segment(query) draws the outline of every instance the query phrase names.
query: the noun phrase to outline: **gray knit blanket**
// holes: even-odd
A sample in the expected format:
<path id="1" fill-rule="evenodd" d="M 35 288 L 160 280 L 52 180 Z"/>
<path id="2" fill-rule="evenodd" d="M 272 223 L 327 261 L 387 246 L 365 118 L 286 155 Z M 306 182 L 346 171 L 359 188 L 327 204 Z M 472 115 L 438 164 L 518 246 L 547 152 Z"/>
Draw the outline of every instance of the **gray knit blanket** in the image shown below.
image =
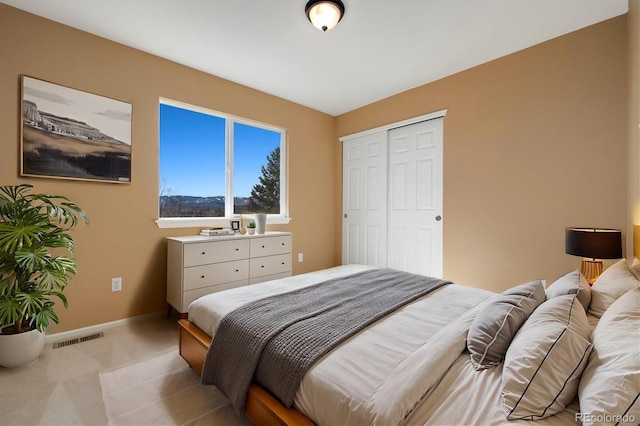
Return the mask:
<path id="1" fill-rule="evenodd" d="M 287 407 L 291 407 L 295 394 L 304 375 L 313 364 L 333 348 L 370 324 L 405 305 L 450 282 L 432 278 L 389 269 L 375 269 L 327 281 L 287 293 L 273 296 L 247 303 L 226 315 L 221 321 L 208 351 L 202 373 L 202 384 L 214 384 L 228 397 L 237 413 L 243 410 L 248 389 L 254 379 L 279 399 Z"/>

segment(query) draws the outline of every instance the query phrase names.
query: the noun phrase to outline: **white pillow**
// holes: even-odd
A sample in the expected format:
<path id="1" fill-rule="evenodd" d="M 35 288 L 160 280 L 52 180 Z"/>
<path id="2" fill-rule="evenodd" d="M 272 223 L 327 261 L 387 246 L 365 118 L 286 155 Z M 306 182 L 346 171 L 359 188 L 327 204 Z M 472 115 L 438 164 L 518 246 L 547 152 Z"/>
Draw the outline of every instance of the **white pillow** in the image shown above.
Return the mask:
<path id="1" fill-rule="evenodd" d="M 493 297 L 478 313 L 469 328 L 467 339 L 467 348 L 470 354 L 470 359 L 475 371 L 497 366 L 501 363 L 514 336 L 524 322 L 534 310 L 538 306 L 546 300 L 544 286 L 539 279 L 528 283 L 522 284 L 507 290 Z"/>
<path id="2" fill-rule="evenodd" d="M 580 382 L 579 389 L 580 410 L 583 414 L 582 421 L 584 425 L 607 424 L 640 424 L 640 288 L 635 288 L 626 293 L 614 302 L 604 314 L 593 332 L 592 339 L 594 347 Z"/>
<path id="3" fill-rule="evenodd" d="M 583 274 L 579 271 L 575 270 L 561 277 L 555 281 L 545 290 L 547 300 L 562 295 L 576 294 L 578 299 L 583 306 L 586 312 L 588 310 L 591 300 L 591 288 Z"/>
<path id="4" fill-rule="evenodd" d="M 591 299 L 591 303 L 589 309 L 589 314 L 600 318 L 611 304 L 618 298 L 631 289 L 640 285 L 640 282 L 631 271 L 625 259 L 624 258 L 612 265 L 604 271 L 592 286 Z"/>
<path id="5" fill-rule="evenodd" d="M 640 280 L 640 258 L 639 260 L 636 256 L 630 268 L 630 269 L 633 275 L 639 280 Z"/>
<path id="6" fill-rule="evenodd" d="M 502 375 L 502 386 L 501 395 L 505 414 L 508 420 L 524 419 L 529 420 L 538 420 L 552 415 L 564 410 L 567 405 L 575 399 L 581 374 L 587 363 L 592 346 L 589 337 L 591 331 L 585 311 L 575 295 L 566 295 L 553 298 L 545 302 L 534 311 L 517 333 L 506 353 Z"/>

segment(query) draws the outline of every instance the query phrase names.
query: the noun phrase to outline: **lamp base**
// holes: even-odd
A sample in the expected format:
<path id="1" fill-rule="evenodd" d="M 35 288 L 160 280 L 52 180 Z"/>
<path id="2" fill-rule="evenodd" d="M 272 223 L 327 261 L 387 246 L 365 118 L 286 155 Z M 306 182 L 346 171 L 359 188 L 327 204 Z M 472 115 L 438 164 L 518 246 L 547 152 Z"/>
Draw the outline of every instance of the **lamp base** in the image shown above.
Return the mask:
<path id="1" fill-rule="evenodd" d="M 581 272 L 585 277 L 588 282 L 591 286 L 603 272 L 603 263 L 601 260 L 589 259 L 583 259 L 581 266 Z"/>

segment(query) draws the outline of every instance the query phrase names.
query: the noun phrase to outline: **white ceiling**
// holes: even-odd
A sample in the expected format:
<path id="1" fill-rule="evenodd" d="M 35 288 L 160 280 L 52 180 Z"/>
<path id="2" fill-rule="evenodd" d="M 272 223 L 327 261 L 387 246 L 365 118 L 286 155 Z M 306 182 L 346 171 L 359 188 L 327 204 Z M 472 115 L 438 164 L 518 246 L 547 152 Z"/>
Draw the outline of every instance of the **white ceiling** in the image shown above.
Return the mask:
<path id="1" fill-rule="evenodd" d="M 0 2 L 253 88 L 272 94 L 335 116 L 398 93 L 627 12 L 629 0 L 344 0 L 347 12 L 336 28 L 323 33 L 311 25 L 304 14 L 305 0 L 0 0 Z"/>

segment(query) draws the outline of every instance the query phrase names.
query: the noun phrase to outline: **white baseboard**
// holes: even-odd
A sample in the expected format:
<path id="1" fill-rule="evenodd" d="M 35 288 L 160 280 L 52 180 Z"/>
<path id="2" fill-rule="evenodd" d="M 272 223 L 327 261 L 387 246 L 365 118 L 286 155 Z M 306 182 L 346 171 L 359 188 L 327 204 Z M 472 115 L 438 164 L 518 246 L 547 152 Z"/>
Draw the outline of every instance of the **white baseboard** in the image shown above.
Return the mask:
<path id="1" fill-rule="evenodd" d="M 166 311 L 159 311 L 148 314 L 127 318 L 106 323 L 96 325 L 73 330 L 45 335 L 45 343 L 53 343 L 66 340 L 93 334 L 104 330 L 136 321 L 164 315 L 166 315 Z"/>

